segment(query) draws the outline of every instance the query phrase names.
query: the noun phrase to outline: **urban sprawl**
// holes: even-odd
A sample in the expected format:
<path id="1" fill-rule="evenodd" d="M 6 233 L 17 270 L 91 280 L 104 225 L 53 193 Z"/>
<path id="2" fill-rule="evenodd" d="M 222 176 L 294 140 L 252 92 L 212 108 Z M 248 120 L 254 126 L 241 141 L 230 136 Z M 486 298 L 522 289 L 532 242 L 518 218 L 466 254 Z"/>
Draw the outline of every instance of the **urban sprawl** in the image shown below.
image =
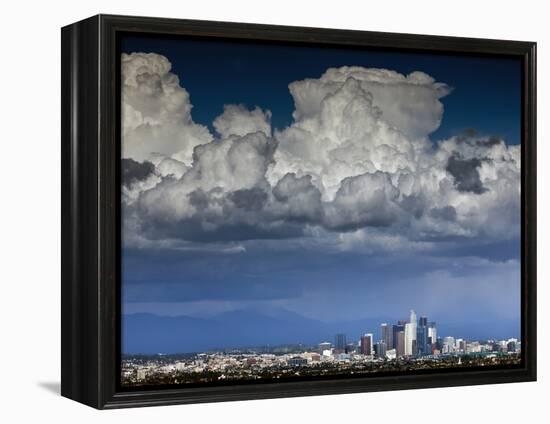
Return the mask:
<path id="1" fill-rule="evenodd" d="M 126 355 L 122 361 L 122 386 L 185 384 L 220 384 L 238 381 L 277 381 L 307 377 L 322 378 L 361 375 L 383 372 L 401 372 L 466 367 L 520 365 L 521 342 L 517 339 L 476 341 L 448 336 L 442 338 L 438 336 L 436 323 L 423 316 L 417 320 L 416 313 L 411 309 L 409 320 L 401 320 L 392 325 L 382 322 L 379 331 L 379 336 L 376 340 L 372 333 L 366 333 L 356 341 L 348 340 L 346 334 L 336 334 L 333 342 L 324 341 L 315 346 L 291 345 L 210 351 L 202 353 L 166 355 Z"/>

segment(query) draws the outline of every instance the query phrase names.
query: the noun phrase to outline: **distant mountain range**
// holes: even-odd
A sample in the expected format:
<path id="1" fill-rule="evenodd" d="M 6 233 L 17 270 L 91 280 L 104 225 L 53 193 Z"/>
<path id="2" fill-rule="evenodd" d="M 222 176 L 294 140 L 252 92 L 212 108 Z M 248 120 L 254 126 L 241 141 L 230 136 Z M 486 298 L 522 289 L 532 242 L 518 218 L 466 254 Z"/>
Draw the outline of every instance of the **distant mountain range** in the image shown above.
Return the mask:
<path id="1" fill-rule="evenodd" d="M 131 354 L 181 353 L 206 351 L 211 349 L 290 344 L 316 344 L 322 341 L 333 342 L 335 333 L 346 333 L 349 341 L 358 340 L 361 335 L 370 332 L 378 340 L 380 323 L 385 322 L 392 323 L 396 320 L 382 317 L 350 321 L 328 323 L 307 318 L 295 313 L 282 309 L 257 310 L 247 309 L 227 312 L 208 318 L 200 318 L 184 316 L 163 316 L 147 313 L 128 314 L 122 317 L 122 349 L 124 353 Z M 438 325 L 438 333 L 442 336 L 450 335 L 475 339 L 481 339 L 489 336 L 501 338 L 519 337 L 519 326 L 518 322 L 499 321 L 478 323 Z"/>

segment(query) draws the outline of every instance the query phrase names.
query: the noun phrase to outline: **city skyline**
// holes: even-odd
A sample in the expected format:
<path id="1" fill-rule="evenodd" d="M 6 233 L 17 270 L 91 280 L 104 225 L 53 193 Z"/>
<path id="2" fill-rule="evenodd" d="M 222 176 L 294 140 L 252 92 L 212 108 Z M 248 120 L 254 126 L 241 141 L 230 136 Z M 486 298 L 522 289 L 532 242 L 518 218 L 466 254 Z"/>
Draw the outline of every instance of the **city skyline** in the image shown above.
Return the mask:
<path id="1" fill-rule="evenodd" d="M 455 352 L 455 342 L 464 344 L 474 340 L 447 334 L 443 337 L 438 337 L 437 323 L 428 319 L 428 317 L 423 315 L 418 318 L 414 309 L 410 309 L 409 320 L 397 320 L 392 324 L 380 323 L 379 327 L 378 338 L 373 337 L 373 333 L 367 332 L 358 339 L 351 339 L 344 333 L 336 334 L 334 343 L 326 342 L 319 343 L 319 349 L 321 353 L 328 349 L 332 352 L 344 353 L 357 352 L 366 355 L 375 355 L 379 357 L 386 357 L 386 354 L 393 350 L 392 355 L 398 358 L 408 356 L 428 356 Z M 477 341 L 486 341 L 499 339 L 494 337 L 488 337 Z M 508 341 L 514 340 L 514 344 L 518 342 L 517 338 L 511 336 Z M 464 346 L 457 349 L 465 351 Z M 448 344 L 452 341 L 452 345 Z"/>
<path id="2" fill-rule="evenodd" d="M 431 350 L 425 346 L 443 342 L 444 337 L 452 337 L 458 340 L 477 340 L 482 341 L 505 338 L 521 339 L 521 334 L 502 330 L 481 333 L 468 331 L 468 329 L 458 330 L 444 321 L 431 319 L 424 315 L 416 316 L 415 311 L 411 308 L 408 319 L 389 319 L 385 322 L 372 320 L 366 325 L 360 320 L 355 322 L 344 332 L 338 323 L 330 327 L 324 327 L 320 330 L 297 321 L 297 316 L 293 314 L 288 316 L 288 320 L 271 322 L 269 327 L 264 327 L 265 323 L 255 317 L 246 316 L 251 321 L 255 321 L 258 327 L 263 328 L 268 337 L 264 339 L 249 339 L 248 343 L 238 344 L 230 333 L 226 332 L 227 325 L 235 324 L 227 315 L 223 315 L 217 326 L 207 329 L 199 326 L 199 334 L 206 343 L 201 345 L 202 349 L 188 349 L 182 348 L 162 349 L 165 345 L 148 332 L 148 323 L 139 320 L 133 330 L 125 329 L 124 333 L 132 335 L 139 332 L 144 340 L 150 340 L 140 346 L 145 346 L 152 342 L 156 349 L 151 350 L 138 348 L 130 349 L 123 336 L 123 353 L 127 355 L 138 354 L 169 354 L 192 353 L 221 350 L 251 348 L 262 346 L 270 346 L 330 344 L 335 350 L 347 351 L 351 344 L 359 351 L 363 352 L 365 338 L 369 338 L 368 345 L 371 350 L 381 341 L 385 341 L 387 350 L 397 349 L 397 356 L 411 356 L 417 353 L 427 353 Z M 194 334 L 186 324 L 180 326 L 176 320 L 175 325 L 165 325 L 167 333 L 164 342 L 169 341 L 171 346 L 189 346 Z M 289 331 L 288 325 L 303 327 L 303 331 Z M 273 334 L 274 326 L 284 335 L 280 338 Z M 157 332 L 161 325 L 157 324 L 151 327 Z M 197 326 L 197 321 L 191 321 L 191 325 Z M 400 339 L 401 349 L 396 345 Z M 246 326 L 242 331 L 249 331 Z M 227 337 L 223 337 L 222 333 L 226 333 Z M 136 314 L 141 317 L 145 315 Z"/>
<path id="3" fill-rule="evenodd" d="M 409 320 L 395 320 L 390 331 L 389 323 L 380 323 L 377 340 L 373 333 L 365 333 L 358 338 L 348 338 L 345 333 L 336 333 L 333 342 L 321 341 L 315 347 L 297 343 L 287 345 L 224 349 L 219 349 L 185 355 L 123 355 L 121 375 L 123 385 L 131 387 L 164 384 L 181 384 L 190 383 L 219 384 L 234 380 L 255 381 L 259 380 L 338 376 L 352 374 L 363 375 L 407 369 L 411 371 L 467 367 L 492 366 L 518 366 L 521 362 L 521 341 L 515 338 L 502 339 L 470 340 L 449 335 L 437 337 L 437 324 L 424 316 L 417 317 L 414 310 L 410 310 Z"/>

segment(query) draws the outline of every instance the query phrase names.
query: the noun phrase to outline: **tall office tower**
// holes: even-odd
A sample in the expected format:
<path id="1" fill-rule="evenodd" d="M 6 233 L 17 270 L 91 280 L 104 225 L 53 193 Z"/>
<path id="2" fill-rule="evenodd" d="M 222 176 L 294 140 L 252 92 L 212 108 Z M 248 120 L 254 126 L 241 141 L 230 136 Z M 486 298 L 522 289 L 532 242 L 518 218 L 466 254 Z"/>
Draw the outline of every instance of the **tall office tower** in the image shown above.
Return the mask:
<path id="1" fill-rule="evenodd" d="M 433 345 L 437 343 L 437 333 L 436 322 L 430 322 L 428 325 L 428 336 L 429 342 Z"/>
<path id="2" fill-rule="evenodd" d="M 409 323 L 413 325 L 413 329 L 412 327 L 413 333 L 413 340 L 416 341 L 416 329 L 418 324 L 416 314 L 414 310 L 411 310 L 410 312 L 410 316 Z"/>
<path id="3" fill-rule="evenodd" d="M 393 345 L 392 340 L 392 333 L 391 329 L 387 323 L 382 323 L 380 329 L 380 339 L 384 341 L 385 341 L 387 349 L 391 349 Z"/>
<path id="4" fill-rule="evenodd" d="M 409 323 L 417 325 L 418 324 L 416 314 L 414 310 L 411 310 L 410 312 L 410 316 Z"/>
<path id="5" fill-rule="evenodd" d="M 409 321 L 405 326 L 405 355 L 413 355 L 417 353 L 416 333 L 417 331 L 417 320 L 415 311 L 411 309 L 410 313 L 410 317 Z"/>
<path id="6" fill-rule="evenodd" d="M 417 337 L 417 350 L 419 355 L 427 355 L 431 354 L 431 345 L 429 349 L 428 336 L 427 337 L 428 332 L 428 327 L 424 325 L 419 325 L 417 328 L 416 339 Z"/>
<path id="7" fill-rule="evenodd" d="M 386 342 L 384 340 L 380 340 L 375 346 L 376 352 L 376 356 L 379 358 L 385 358 L 386 354 L 387 348 Z"/>
<path id="8" fill-rule="evenodd" d="M 404 324 L 394 324 L 392 327 L 392 338 L 393 342 L 392 346 L 393 348 L 397 348 L 397 340 L 398 334 L 400 331 L 404 331 Z"/>
<path id="9" fill-rule="evenodd" d="M 405 330 L 404 334 L 405 340 L 404 355 L 408 356 L 413 355 L 414 341 L 416 337 L 416 330 L 414 324 L 410 323 L 406 323 L 405 326 Z M 413 336 L 414 333 L 414 338 Z"/>
<path id="10" fill-rule="evenodd" d="M 416 352 L 421 355 L 431 354 L 431 344 L 428 338 L 428 321 L 427 317 L 423 316 L 419 318 L 416 334 L 417 343 Z"/>
<path id="11" fill-rule="evenodd" d="M 372 333 L 367 333 L 366 336 L 369 341 L 370 346 L 370 350 L 371 354 L 373 354 L 374 346 L 374 337 Z"/>
<path id="12" fill-rule="evenodd" d="M 405 332 L 400 330 L 397 334 L 396 341 L 396 355 L 398 358 L 404 356 L 405 354 Z"/>
<path id="13" fill-rule="evenodd" d="M 341 333 L 335 335 L 335 349 L 337 353 L 341 353 L 345 352 L 346 342 L 346 335 Z"/>
<path id="14" fill-rule="evenodd" d="M 373 345 L 373 334 L 369 333 L 361 337 L 361 353 L 364 355 L 372 355 Z"/>

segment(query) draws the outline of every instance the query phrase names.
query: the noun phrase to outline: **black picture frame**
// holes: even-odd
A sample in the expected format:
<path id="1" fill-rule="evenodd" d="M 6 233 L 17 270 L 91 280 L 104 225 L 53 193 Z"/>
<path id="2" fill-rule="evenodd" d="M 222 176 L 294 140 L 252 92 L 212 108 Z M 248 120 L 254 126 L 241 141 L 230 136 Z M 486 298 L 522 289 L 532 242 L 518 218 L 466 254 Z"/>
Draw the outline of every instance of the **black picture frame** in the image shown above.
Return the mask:
<path id="1" fill-rule="evenodd" d="M 103 15 L 98 15 L 62 28 L 62 90 L 61 94 L 62 194 L 62 320 L 61 395 L 99 409 L 142 406 L 350 393 L 358 392 L 536 381 L 536 42 L 478 39 L 234 23 Z M 154 36 L 191 36 L 218 39 L 251 40 L 325 46 L 354 46 L 388 50 L 520 58 L 522 62 L 521 204 L 522 208 L 521 267 L 521 292 L 522 366 L 518 368 L 443 372 L 423 374 L 261 384 L 135 391 L 122 391 L 119 386 L 120 354 L 120 119 L 120 78 L 117 44 L 120 35 L 137 32 Z"/>

